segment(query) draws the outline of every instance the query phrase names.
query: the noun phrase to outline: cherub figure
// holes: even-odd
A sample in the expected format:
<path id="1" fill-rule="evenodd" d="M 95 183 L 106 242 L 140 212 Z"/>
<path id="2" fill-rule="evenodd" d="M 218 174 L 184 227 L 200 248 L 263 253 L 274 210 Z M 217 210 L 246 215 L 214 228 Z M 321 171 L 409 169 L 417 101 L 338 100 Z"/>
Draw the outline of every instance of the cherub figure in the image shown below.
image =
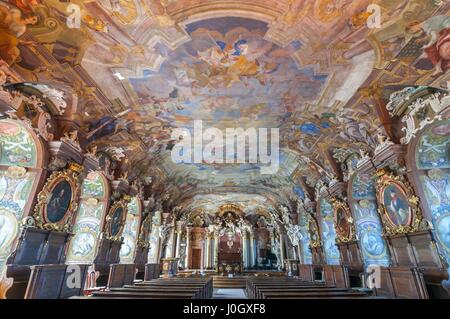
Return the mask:
<path id="1" fill-rule="evenodd" d="M 37 15 L 23 18 L 20 10 L 15 8 L 10 9 L 4 5 L 0 5 L 0 57 L 9 65 L 15 64 L 20 55 L 20 49 L 17 47 L 21 44 L 32 45 L 35 43 L 28 41 L 24 41 L 19 39 L 26 31 L 28 25 L 35 25 L 38 21 Z"/>

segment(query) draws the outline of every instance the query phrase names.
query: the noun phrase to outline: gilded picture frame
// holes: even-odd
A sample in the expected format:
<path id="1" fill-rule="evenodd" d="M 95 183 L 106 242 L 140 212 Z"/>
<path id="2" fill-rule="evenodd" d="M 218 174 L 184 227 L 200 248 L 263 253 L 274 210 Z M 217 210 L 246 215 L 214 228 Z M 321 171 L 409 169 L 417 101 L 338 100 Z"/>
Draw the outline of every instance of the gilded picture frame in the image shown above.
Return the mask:
<path id="1" fill-rule="evenodd" d="M 333 208 L 333 216 L 336 233 L 337 237 L 336 239 L 337 243 L 345 243 L 357 240 L 356 239 L 356 235 L 353 217 L 349 207 L 345 202 L 341 200 L 336 198 L 332 198 L 331 200 Z"/>
<path id="2" fill-rule="evenodd" d="M 308 229 L 310 236 L 310 244 L 311 248 L 315 248 L 320 247 L 322 246 L 318 224 L 316 220 L 313 216 L 309 215 L 308 222 Z"/>
<path id="3" fill-rule="evenodd" d="M 60 231 L 65 231 L 70 232 L 72 228 L 75 215 L 78 209 L 78 205 L 81 188 L 81 183 L 79 177 L 82 168 L 76 164 L 70 164 L 68 169 L 52 173 L 42 190 L 37 196 L 38 200 L 33 216 L 37 228 Z"/>
<path id="4" fill-rule="evenodd" d="M 106 218 L 106 222 L 105 224 L 104 231 L 106 238 L 112 240 L 116 241 L 121 240 L 122 234 L 125 224 L 128 211 L 127 207 L 128 201 L 126 197 L 125 197 L 120 200 L 116 201 L 111 207 Z"/>
<path id="5" fill-rule="evenodd" d="M 414 232 L 418 231 L 423 218 L 420 210 L 418 197 L 414 195 L 414 190 L 406 179 L 402 176 L 397 176 L 382 169 L 377 172 L 376 190 L 376 194 L 378 202 L 378 209 L 384 228 L 384 233 L 388 235 L 402 234 Z"/>

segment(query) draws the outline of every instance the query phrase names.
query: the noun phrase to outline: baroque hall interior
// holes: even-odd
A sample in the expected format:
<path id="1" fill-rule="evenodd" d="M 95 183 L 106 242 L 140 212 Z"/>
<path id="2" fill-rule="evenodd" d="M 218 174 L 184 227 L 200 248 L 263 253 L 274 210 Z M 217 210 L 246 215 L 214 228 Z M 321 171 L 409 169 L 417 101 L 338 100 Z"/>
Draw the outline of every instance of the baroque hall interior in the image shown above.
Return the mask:
<path id="1" fill-rule="evenodd" d="M 69 0 L 0 0 L 0 299 L 217 298 L 228 293 L 251 299 L 291 298 L 450 299 L 450 0 Z M 234 129 L 231 147 L 227 132 Z"/>

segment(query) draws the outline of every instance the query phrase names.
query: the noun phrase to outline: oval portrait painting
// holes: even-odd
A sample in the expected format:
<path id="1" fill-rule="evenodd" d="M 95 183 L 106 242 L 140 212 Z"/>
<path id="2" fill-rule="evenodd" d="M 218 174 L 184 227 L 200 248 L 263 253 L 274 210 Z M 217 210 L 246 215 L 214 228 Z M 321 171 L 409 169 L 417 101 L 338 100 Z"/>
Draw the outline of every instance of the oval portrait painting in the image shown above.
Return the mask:
<path id="1" fill-rule="evenodd" d="M 398 226 L 405 226 L 411 223 L 412 212 L 410 207 L 408 201 L 406 194 L 403 189 L 396 184 L 389 184 L 384 188 L 383 193 L 383 202 L 387 216 L 389 220 L 393 225 Z"/>
<path id="2" fill-rule="evenodd" d="M 123 212 L 123 207 L 118 207 L 114 212 L 112 216 L 111 225 L 110 223 L 111 227 L 110 232 L 111 232 L 111 236 L 116 236 L 119 232 L 122 226 L 123 220 L 123 216 L 124 210 Z"/>
<path id="3" fill-rule="evenodd" d="M 64 219 L 65 216 L 70 207 L 71 202 L 72 198 L 72 188 L 69 182 L 65 180 L 58 182 L 51 192 L 51 196 L 49 201 L 46 207 L 45 215 L 47 220 L 52 223 L 57 223 Z"/>
<path id="4" fill-rule="evenodd" d="M 339 207 L 336 212 L 336 224 L 338 231 L 341 236 L 348 237 L 350 236 L 350 225 L 348 219 L 347 214 L 344 208 L 340 207 Z"/>

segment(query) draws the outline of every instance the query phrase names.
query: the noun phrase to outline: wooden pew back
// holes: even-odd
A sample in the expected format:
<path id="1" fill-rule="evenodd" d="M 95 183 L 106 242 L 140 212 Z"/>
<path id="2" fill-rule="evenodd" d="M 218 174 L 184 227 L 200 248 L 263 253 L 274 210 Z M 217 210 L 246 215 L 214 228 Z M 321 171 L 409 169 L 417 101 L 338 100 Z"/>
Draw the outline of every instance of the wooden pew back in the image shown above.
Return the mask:
<path id="1" fill-rule="evenodd" d="M 110 270 L 109 274 L 107 288 L 115 288 L 122 287 L 125 285 L 131 285 L 134 283 L 136 272 L 136 268 L 135 264 L 110 264 Z"/>
<path id="2" fill-rule="evenodd" d="M 88 265 L 36 265 L 31 267 L 31 275 L 25 295 L 25 299 L 62 299 L 82 295 L 86 280 Z"/>

